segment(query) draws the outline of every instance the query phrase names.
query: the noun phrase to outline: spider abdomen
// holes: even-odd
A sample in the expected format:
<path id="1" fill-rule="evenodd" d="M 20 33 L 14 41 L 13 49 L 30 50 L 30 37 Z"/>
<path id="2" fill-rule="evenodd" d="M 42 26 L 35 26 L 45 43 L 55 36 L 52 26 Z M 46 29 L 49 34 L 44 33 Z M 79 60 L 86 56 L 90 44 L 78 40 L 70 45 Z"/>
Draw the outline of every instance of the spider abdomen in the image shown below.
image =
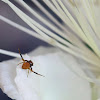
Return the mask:
<path id="1" fill-rule="evenodd" d="M 22 66 L 22 69 L 29 69 L 30 68 L 30 64 L 28 62 L 24 62 Z"/>

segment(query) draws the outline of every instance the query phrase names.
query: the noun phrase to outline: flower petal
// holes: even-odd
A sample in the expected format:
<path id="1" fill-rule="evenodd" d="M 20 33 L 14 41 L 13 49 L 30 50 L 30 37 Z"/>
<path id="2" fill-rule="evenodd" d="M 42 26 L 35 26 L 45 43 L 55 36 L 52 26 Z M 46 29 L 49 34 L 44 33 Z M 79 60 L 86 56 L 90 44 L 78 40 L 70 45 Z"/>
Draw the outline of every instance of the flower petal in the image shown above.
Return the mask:
<path id="1" fill-rule="evenodd" d="M 40 88 L 42 100 L 85 100 L 83 99 L 87 100 L 91 100 L 91 91 L 89 83 L 85 80 L 82 79 L 74 74 L 68 67 L 70 67 L 69 63 L 70 64 L 72 65 L 70 66 L 76 66 L 75 62 L 76 63 L 78 62 L 72 61 L 75 59 L 69 59 L 71 58 L 70 55 L 68 55 L 60 52 L 58 53 L 50 54 L 42 56 L 37 56 L 39 57 L 34 58 L 35 64 L 36 62 L 40 64 L 39 66 L 38 64 L 39 69 L 41 70 L 41 74 L 45 75 L 45 77 L 44 78 L 40 78 Z M 61 55 L 65 58 L 63 60 L 62 57 L 59 55 Z M 63 63 L 66 61 L 66 64 Z"/>
<path id="2" fill-rule="evenodd" d="M 91 91 L 89 83 L 85 80 L 77 76 L 69 69 L 71 66 L 75 68 L 76 65 L 76 68 L 82 66 L 82 65 L 76 63 L 78 63 L 73 56 L 70 55 L 66 53 L 67 54 L 60 52 L 55 52 L 57 53 L 44 54 L 46 53 L 41 54 L 41 56 L 33 56 L 31 59 L 28 55 L 24 56 L 25 61 L 26 60 L 32 60 L 34 64 L 34 66 L 32 67 L 34 71 L 45 76 L 46 77 L 39 76 L 34 73 L 30 72 L 27 78 L 28 71 L 21 68 L 22 67 L 21 63 L 19 66 L 15 67 L 18 63 L 18 61 L 16 60 L 7 61 L 0 64 L 0 72 L 1 70 L 0 77 L 0 83 L 1 87 L 3 90 L 7 95 L 13 99 L 22 100 L 62 100 L 91 100 Z M 45 51 L 49 51 L 48 49 L 44 48 L 44 52 Z M 14 87 L 12 88 L 14 89 L 9 89 L 10 86 Z M 15 68 L 17 71 L 17 75 L 14 73 L 16 73 Z M 34 55 L 34 51 L 30 54 L 33 54 Z M 39 51 L 43 49 L 38 49 Z M 5 80 L 8 80 L 6 83 Z M 5 88 L 7 91 L 4 90 Z M 15 78 L 15 83 L 14 81 Z M 8 91 L 9 90 L 11 91 Z"/>
<path id="3" fill-rule="evenodd" d="M 16 60 L 10 60 L 8 61 L 7 61 L 0 63 L 0 87 L 3 91 L 3 92 L 7 94 L 10 98 L 18 100 L 22 100 L 16 88 L 16 83 L 15 85 L 14 79 L 16 75 L 16 67 L 17 63 L 16 65 Z"/>
<path id="4" fill-rule="evenodd" d="M 33 74 L 35 73 L 30 72 L 28 75 L 28 69 L 22 69 L 22 65 L 21 63 L 18 67 L 17 65 L 17 75 L 15 79 L 15 82 L 17 86 L 19 94 L 22 96 L 23 100 L 39 100 L 39 94 L 38 96 L 39 90 L 39 76 L 35 75 Z M 25 55 L 24 58 L 26 60 L 30 60 L 30 57 L 27 55 Z"/>

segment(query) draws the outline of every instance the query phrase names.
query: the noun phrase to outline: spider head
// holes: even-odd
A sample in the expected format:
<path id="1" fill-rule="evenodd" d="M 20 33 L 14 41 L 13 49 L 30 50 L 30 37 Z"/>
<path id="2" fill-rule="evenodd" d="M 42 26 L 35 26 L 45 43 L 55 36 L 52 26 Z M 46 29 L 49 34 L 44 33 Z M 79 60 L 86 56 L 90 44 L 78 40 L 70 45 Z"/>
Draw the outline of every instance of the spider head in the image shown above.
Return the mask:
<path id="1" fill-rule="evenodd" d="M 30 59 L 28 62 L 30 65 L 30 67 L 33 66 L 33 63 Z"/>

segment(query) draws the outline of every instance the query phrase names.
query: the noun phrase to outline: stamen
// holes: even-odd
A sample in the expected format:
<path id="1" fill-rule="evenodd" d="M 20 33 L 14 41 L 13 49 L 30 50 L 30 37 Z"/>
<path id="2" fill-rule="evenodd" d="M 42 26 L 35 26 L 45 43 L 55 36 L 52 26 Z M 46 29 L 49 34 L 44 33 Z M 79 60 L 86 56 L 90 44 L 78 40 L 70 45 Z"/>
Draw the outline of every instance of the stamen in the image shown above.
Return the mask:
<path id="1" fill-rule="evenodd" d="M 43 38 L 36 33 L 31 30 L 20 25 L 8 19 L 3 16 L 0 15 L 0 20 L 4 21 L 5 22 L 14 27 L 15 27 L 20 30 L 27 33 L 28 34 L 29 34 L 41 40 L 45 40 Z"/>
<path id="2" fill-rule="evenodd" d="M 4 1 L 9 5 L 21 19 L 25 22 L 33 29 L 41 36 L 43 37 L 41 38 L 45 38 L 44 40 L 48 43 L 53 45 L 54 46 L 58 47 L 74 55 L 75 56 L 79 57 L 83 59 L 92 64 L 96 64 L 94 65 L 98 66 L 100 65 L 99 58 L 91 52 L 92 53 L 88 52 L 88 53 L 91 53 L 89 54 L 84 53 L 88 51 L 88 48 L 85 52 L 81 50 L 75 46 L 74 46 L 67 41 L 66 41 L 62 38 L 58 36 L 54 33 L 45 28 L 34 20 L 28 16 L 19 9 L 13 4 L 9 1 L 7 0 L 5 1 L 6 0 L 2 0 Z M 58 7 L 58 3 L 57 5 L 56 1 L 52 1 L 55 5 L 56 6 Z M 74 19 L 71 17 L 72 22 L 71 23 L 74 21 L 76 23 Z M 63 6 L 62 4 L 60 0 L 59 2 L 63 8 Z M 69 18 L 71 16 L 68 11 Z M 96 49 L 97 50 L 96 52 L 95 50 L 96 54 L 98 50 L 95 48 L 92 50 Z M 58 13 L 58 15 L 60 15 L 62 14 L 59 14 L 59 12 Z M 62 8 L 58 9 L 60 10 Z M 86 36 L 85 38 L 87 39 Z M 54 42 L 49 42 L 52 41 Z M 90 43 L 89 40 L 88 42 Z M 62 13 L 62 10 L 61 11 Z"/>
<path id="3" fill-rule="evenodd" d="M 0 50 L 0 54 L 4 54 L 10 56 L 20 58 L 20 55 L 17 53 L 5 50 L 1 49 Z"/>

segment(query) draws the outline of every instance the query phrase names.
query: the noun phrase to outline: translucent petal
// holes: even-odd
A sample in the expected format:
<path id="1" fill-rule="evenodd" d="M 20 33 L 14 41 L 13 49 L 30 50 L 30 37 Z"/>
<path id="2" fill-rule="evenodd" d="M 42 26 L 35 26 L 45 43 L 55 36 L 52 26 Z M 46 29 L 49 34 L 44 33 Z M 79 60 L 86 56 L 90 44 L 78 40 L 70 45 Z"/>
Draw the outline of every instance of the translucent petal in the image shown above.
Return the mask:
<path id="1" fill-rule="evenodd" d="M 17 63 L 16 65 L 17 60 L 13 60 L 15 59 L 11 60 L 0 63 L 0 87 L 3 91 L 3 92 L 7 94 L 10 98 L 18 100 L 22 100 L 17 90 L 16 85 L 14 81 L 14 79 L 16 75 L 16 69 Z"/>
<path id="2" fill-rule="evenodd" d="M 70 70 L 70 66 L 73 66 L 77 68 L 77 66 L 79 66 L 78 62 L 74 59 L 74 57 L 66 53 L 66 55 L 58 50 L 60 52 L 57 52 L 58 51 L 52 49 L 51 51 L 56 53 L 54 53 L 45 54 L 46 50 L 47 51 L 49 52 L 49 48 L 48 49 L 44 48 L 41 49 L 38 49 L 39 52 L 41 50 L 40 56 L 32 56 L 34 55 L 34 51 L 30 53 L 32 57 L 30 57 L 26 55 L 24 57 L 25 60 L 32 60 L 34 64 L 34 66 L 32 67 L 34 71 L 45 76 L 45 77 L 40 76 L 35 74 L 36 73 L 30 72 L 28 75 L 28 70 L 25 70 L 20 67 L 22 67 L 21 63 L 18 67 L 17 64 L 20 62 L 17 60 L 13 60 L 2 62 L 0 65 L 0 85 L 2 89 L 10 98 L 20 100 L 61 100 L 91 100 L 91 89 L 88 81 L 85 80 L 77 76 Z M 44 53 L 41 51 L 45 51 Z M 16 72 L 17 70 L 17 74 Z"/>
<path id="3" fill-rule="evenodd" d="M 66 55 L 65 54 L 58 52 L 60 53 L 51 54 L 43 56 L 39 56 L 36 58 L 34 58 L 36 63 L 36 61 L 40 64 L 40 68 L 38 69 L 40 69 L 42 74 L 45 75 L 45 78 L 41 78 L 40 81 L 40 88 L 42 95 L 41 93 L 42 99 L 43 100 L 85 100 L 83 99 L 87 100 L 91 100 L 91 90 L 88 82 L 87 81 L 80 78 L 73 73 L 68 67 L 70 67 L 69 64 L 69 63 L 73 65 L 74 67 L 75 65 L 75 61 L 74 63 L 73 59 L 69 59 L 72 58 L 68 55 L 65 56 L 68 56 L 63 58 L 65 59 L 62 59 L 60 55 L 64 56 Z M 67 64 L 65 66 L 64 61 L 65 60 Z"/>

